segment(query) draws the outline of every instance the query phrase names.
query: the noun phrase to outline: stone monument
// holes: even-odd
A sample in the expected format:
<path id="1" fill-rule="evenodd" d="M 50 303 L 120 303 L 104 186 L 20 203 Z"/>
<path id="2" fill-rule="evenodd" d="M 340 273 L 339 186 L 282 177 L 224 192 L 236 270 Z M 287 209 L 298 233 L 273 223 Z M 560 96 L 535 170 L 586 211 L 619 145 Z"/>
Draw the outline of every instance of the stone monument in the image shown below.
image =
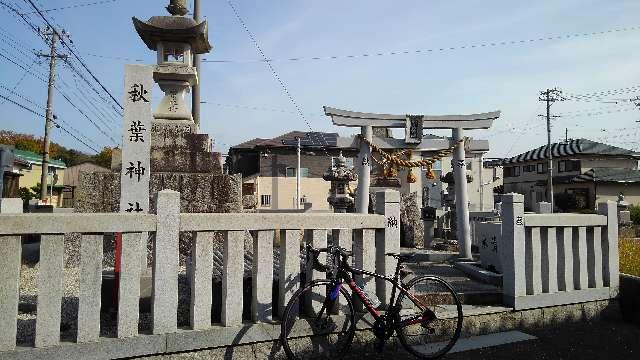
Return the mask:
<path id="1" fill-rule="evenodd" d="M 171 0 L 167 9 L 171 16 L 154 16 L 145 22 L 133 17 L 133 24 L 138 34 L 148 48 L 157 52 L 157 64 L 152 66 L 153 78 L 165 95 L 153 115 L 150 134 L 151 138 L 149 196 L 150 200 L 149 213 L 156 213 L 154 198 L 160 190 L 168 189 L 179 191 L 181 195 L 181 213 L 225 213 L 242 211 L 241 184 L 241 175 L 222 175 L 221 154 L 212 151 L 212 142 L 207 134 L 199 134 L 184 98 L 192 85 L 198 83 L 198 74 L 192 63 L 192 54 L 207 54 L 212 48 L 208 40 L 207 21 L 198 22 L 186 16 L 186 0 Z M 78 190 L 77 212 L 118 212 L 120 208 L 120 173 L 86 173 L 81 175 L 81 183 Z M 188 239 L 181 238 L 181 262 L 189 250 Z M 115 172 L 129 171 L 130 163 L 112 165 Z"/>

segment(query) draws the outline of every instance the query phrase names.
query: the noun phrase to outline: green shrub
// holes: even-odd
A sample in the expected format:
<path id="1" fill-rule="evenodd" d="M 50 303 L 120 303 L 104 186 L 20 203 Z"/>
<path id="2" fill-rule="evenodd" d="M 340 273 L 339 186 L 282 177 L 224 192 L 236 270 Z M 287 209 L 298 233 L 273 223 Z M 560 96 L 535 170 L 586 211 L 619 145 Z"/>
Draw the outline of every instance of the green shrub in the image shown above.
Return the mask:
<path id="1" fill-rule="evenodd" d="M 569 193 L 554 193 L 555 206 L 562 212 L 571 212 L 577 210 L 578 202 L 576 198 L 575 194 Z"/>
<path id="2" fill-rule="evenodd" d="M 589 208 L 587 209 L 581 209 L 576 211 L 577 213 L 582 214 L 597 214 L 597 211 L 594 209 Z"/>
<path id="3" fill-rule="evenodd" d="M 630 217 L 632 222 L 636 225 L 640 225 L 640 206 L 636 205 L 632 205 L 629 207 L 630 213 Z"/>
<path id="4" fill-rule="evenodd" d="M 619 242 L 620 268 L 620 272 L 636 276 L 640 276 L 640 240 L 633 239 L 629 238 L 622 238 Z"/>

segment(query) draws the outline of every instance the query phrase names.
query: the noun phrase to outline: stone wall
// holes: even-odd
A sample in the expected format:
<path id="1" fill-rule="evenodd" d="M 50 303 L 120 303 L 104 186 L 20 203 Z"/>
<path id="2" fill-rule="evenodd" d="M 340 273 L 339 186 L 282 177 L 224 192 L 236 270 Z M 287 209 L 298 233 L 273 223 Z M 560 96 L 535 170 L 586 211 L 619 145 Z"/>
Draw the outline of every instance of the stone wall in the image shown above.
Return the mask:
<path id="1" fill-rule="evenodd" d="M 167 189 L 179 191 L 181 195 L 181 213 L 225 213 L 242 212 L 241 175 L 219 175 L 200 173 L 152 173 L 150 184 L 150 213 L 156 213 L 155 196 L 160 190 Z M 77 200 L 75 206 L 75 212 L 93 213 L 110 212 L 119 212 L 120 186 L 120 173 L 80 173 L 80 184 L 77 189 Z M 180 262 L 183 266 L 190 250 L 192 234 L 183 232 L 180 237 Z M 105 237 L 104 247 L 105 255 L 105 266 L 113 267 L 114 243 L 112 237 Z M 79 254 L 79 242 L 73 242 L 69 252 L 75 255 Z M 148 261 L 152 261 L 150 257 L 153 238 L 148 238 Z M 72 256 L 68 256 L 65 261 L 69 265 L 78 263 Z"/>
<path id="2" fill-rule="evenodd" d="M 188 213 L 225 213 L 242 211 L 241 186 L 241 175 L 218 175 L 199 173 L 152 173 L 150 185 L 150 212 L 155 214 L 154 194 L 163 189 L 169 189 L 181 192 L 181 212 Z M 75 207 L 75 212 L 91 213 L 108 212 L 119 212 L 120 186 L 120 173 L 81 173 L 81 183 L 77 189 L 77 201 Z"/>
<path id="3" fill-rule="evenodd" d="M 418 204 L 417 193 L 415 192 L 408 194 L 401 194 L 401 204 L 400 208 L 401 212 L 401 245 L 404 247 L 419 248 L 424 248 L 424 225 L 422 220 L 420 207 Z"/>

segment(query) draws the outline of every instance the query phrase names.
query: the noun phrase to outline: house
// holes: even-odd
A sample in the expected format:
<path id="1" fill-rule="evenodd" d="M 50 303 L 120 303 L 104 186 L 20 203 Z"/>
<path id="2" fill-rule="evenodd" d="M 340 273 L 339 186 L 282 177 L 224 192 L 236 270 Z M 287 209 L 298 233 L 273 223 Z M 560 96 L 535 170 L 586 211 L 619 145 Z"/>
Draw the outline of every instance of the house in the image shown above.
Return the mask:
<path id="1" fill-rule="evenodd" d="M 241 173 L 243 177 L 243 195 L 255 195 L 254 200 L 256 209 L 295 209 L 296 179 L 295 172 L 297 164 L 295 137 L 303 138 L 301 157 L 301 201 L 313 203 L 313 209 L 329 211 L 330 207 L 326 200 L 331 185 L 322 179 L 322 175 L 332 164 L 332 158 L 337 156 L 342 152 L 351 167 L 359 152 L 359 140 L 352 137 L 340 137 L 334 133 L 309 133 L 294 131 L 271 139 L 256 138 L 230 148 L 226 166 L 229 173 Z M 416 183 L 410 186 L 406 181 L 407 169 L 401 169 L 395 182 L 382 181 L 382 168 L 375 164 L 372 168 L 372 188 L 395 186 L 401 193 L 418 192 L 418 206 L 426 205 L 440 209 L 444 204 L 442 196 L 446 191 L 446 186 L 440 181 L 440 176 L 452 172 L 450 155 L 433 164 L 436 179 L 426 179 L 426 171 L 421 171 Z M 489 210 L 493 208 L 493 184 L 496 179 L 492 174 L 492 170 L 482 168 L 482 157 L 490 149 L 486 140 L 475 140 L 470 143 L 470 148 L 467 154 L 467 169 L 472 181 L 467 185 L 471 211 Z M 429 139 L 449 143 L 450 139 L 433 135 L 425 135 L 425 139 Z M 382 139 L 392 137 L 389 133 L 375 135 Z M 356 189 L 357 182 L 351 184 L 352 191 Z M 386 140 L 380 140 L 383 147 Z M 414 169 L 414 174 L 418 175 L 418 171 Z"/>
<path id="2" fill-rule="evenodd" d="M 19 179 L 21 176 L 18 172 L 14 171 L 13 164 L 15 160 L 13 154 L 15 147 L 13 146 L 0 144 L 0 198 L 15 198 L 19 197 Z"/>
<path id="3" fill-rule="evenodd" d="M 42 167 L 42 155 L 37 153 L 23 150 L 14 149 L 14 160 L 12 172 L 22 175 L 19 179 L 19 187 L 31 188 L 40 184 Z M 48 181 L 47 193 L 51 195 L 47 202 L 55 207 L 62 207 L 62 196 L 64 173 L 66 166 L 64 162 L 60 160 L 50 159 L 48 168 L 50 175 Z"/>
<path id="4" fill-rule="evenodd" d="M 623 194 L 629 204 L 640 204 L 640 171 L 638 167 L 639 153 L 629 150 L 581 138 L 552 144 L 554 200 L 557 209 L 564 210 L 594 209 L 598 202 L 618 199 L 618 195 Z M 523 194 L 525 198 L 525 210 L 532 210 L 535 203 L 548 200 L 548 170 L 547 145 L 507 159 L 503 162 L 504 182 L 504 191 Z"/>
<path id="5" fill-rule="evenodd" d="M 74 207 L 76 195 L 75 191 L 80 182 L 79 178 L 81 173 L 107 172 L 111 172 L 109 168 L 102 167 L 90 161 L 87 161 L 71 166 L 66 169 L 64 173 L 64 178 L 63 182 L 64 186 L 63 193 L 63 207 L 67 207 L 71 208 Z"/>
<path id="6" fill-rule="evenodd" d="M 234 146 L 229 149 L 225 167 L 230 174 L 241 173 L 243 178 L 243 196 L 249 196 L 255 204 L 245 204 L 245 207 L 261 209 L 297 209 L 296 199 L 297 137 L 301 138 L 300 175 L 300 197 L 301 207 L 306 203 L 311 203 L 314 210 L 330 210 L 331 208 L 327 201 L 329 194 L 330 184 L 321 177 L 332 164 L 335 157 L 339 156 L 340 152 L 348 159 L 348 165 L 353 165 L 353 161 L 359 150 L 355 148 L 338 148 L 337 143 L 338 134 L 332 133 L 293 131 L 270 139 L 256 138 Z"/>

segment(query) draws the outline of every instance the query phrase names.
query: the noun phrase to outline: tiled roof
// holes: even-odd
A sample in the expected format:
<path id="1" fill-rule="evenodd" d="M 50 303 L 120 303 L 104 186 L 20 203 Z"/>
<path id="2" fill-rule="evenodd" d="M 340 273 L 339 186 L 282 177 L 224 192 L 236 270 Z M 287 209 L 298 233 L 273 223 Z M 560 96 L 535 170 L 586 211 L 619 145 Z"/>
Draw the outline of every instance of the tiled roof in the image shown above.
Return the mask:
<path id="1" fill-rule="evenodd" d="M 640 170 L 619 168 L 594 168 L 582 174 L 574 177 L 572 182 L 596 182 L 601 183 L 605 182 L 628 183 L 640 182 Z"/>
<path id="2" fill-rule="evenodd" d="M 301 143 L 303 147 L 336 147 L 338 134 L 336 133 L 311 132 L 292 131 L 270 139 L 256 138 L 231 147 L 233 149 L 252 149 L 256 147 L 286 147 L 295 146 L 296 138 L 301 137 Z"/>
<path id="3" fill-rule="evenodd" d="M 42 164 L 42 155 L 40 154 L 28 151 L 15 149 L 14 152 L 15 157 L 20 160 L 25 161 L 29 163 Z M 60 168 L 67 168 L 66 164 L 62 160 L 49 159 L 49 166 L 52 166 Z"/>
<path id="4" fill-rule="evenodd" d="M 585 139 L 572 139 L 572 141 L 550 144 L 553 158 L 579 155 L 623 156 L 640 158 L 640 154 L 633 151 Z M 512 164 L 546 159 L 548 146 L 545 145 L 538 148 L 513 157 L 505 160 L 504 164 Z"/>

